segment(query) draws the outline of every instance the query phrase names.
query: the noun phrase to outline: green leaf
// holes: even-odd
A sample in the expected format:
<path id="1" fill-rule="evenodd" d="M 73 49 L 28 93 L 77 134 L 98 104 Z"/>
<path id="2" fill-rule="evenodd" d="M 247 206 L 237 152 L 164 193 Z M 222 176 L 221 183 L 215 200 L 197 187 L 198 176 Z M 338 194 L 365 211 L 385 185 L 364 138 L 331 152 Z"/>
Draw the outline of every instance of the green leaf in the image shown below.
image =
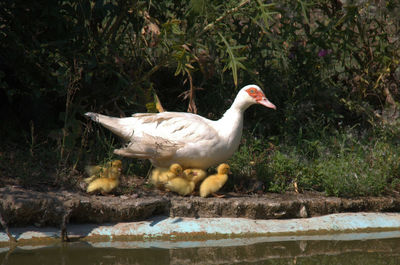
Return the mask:
<path id="1" fill-rule="evenodd" d="M 268 29 L 269 29 L 269 22 L 274 20 L 272 16 L 273 15 L 278 13 L 279 12 L 269 10 L 275 7 L 275 3 L 268 4 L 264 4 L 260 1 L 262 0 L 257 0 L 257 2 L 259 5 L 261 13 L 261 17 L 264 23 L 265 28 Z"/>
<path id="2" fill-rule="evenodd" d="M 309 4 L 302 2 L 304 1 L 298 0 L 299 4 L 300 4 L 303 16 L 306 22 L 306 24 L 310 24 L 308 17 L 307 12 L 306 6 L 308 5 L 312 5 L 313 4 Z"/>
<path id="3" fill-rule="evenodd" d="M 228 54 L 229 58 L 227 61 L 227 63 L 223 69 L 223 72 L 227 70 L 229 67 L 232 71 L 233 78 L 234 82 L 236 88 L 238 84 L 238 70 L 239 68 L 244 69 L 246 69 L 244 65 L 240 62 L 248 59 L 245 57 L 236 57 L 235 54 L 236 50 L 238 50 L 243 48 L 246 46 L 240 45 L 234 46 L 230 46 L 226 39 L 224 37 L 221 33 L 218 33 L 223 41 L 226 47 L 226 51 Z"/>

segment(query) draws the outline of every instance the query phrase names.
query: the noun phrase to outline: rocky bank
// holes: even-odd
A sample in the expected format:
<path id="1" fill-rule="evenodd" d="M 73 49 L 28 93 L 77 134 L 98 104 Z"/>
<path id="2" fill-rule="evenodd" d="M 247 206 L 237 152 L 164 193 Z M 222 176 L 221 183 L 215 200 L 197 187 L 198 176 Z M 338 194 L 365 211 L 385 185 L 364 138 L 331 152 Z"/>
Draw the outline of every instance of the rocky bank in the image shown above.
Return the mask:
<path id="1" fill-rule="evenodd" d="M 97 196 L 79 192 L 61 191 L 38 192 L 14 186 L 0 187 L 0 206 L 1 214 L 10 227 L 32 225 L 40 227 L 45 226 L 60 226 L 64 218 L 69 223 L 94 223 L 123 222 L 144 220 L 154 216 L 161 215 L 172 217 L 240 217 L 254 219 L 303 218 L 343 212 L 400 212 L 400 195 L 377 197 L 347 198 L 327 197 L 317 193 L 308 192 L 303 194 L 289 193 L 284 194 L 242 195 L 229 194 L 224 198 L 181 197 L 169 194 L 149 196 L 126 195 L 116 196 Z"/>

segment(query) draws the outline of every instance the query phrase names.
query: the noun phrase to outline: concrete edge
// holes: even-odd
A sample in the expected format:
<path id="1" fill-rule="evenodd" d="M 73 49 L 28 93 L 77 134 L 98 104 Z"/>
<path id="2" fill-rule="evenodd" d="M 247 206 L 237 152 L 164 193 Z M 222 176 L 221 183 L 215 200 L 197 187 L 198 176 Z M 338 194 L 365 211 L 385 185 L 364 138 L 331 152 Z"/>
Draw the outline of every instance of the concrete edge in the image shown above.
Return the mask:
<path id="1" fill-rule="evenodd" d="M 352 240 L 363 239 L 373 236 L 378 237 L 400 237 L 400 213 L 341 213 L 317 217 L 281 220 L 256 220 L 241 218 L 171 218 L 160 216 L 144 221 L 136 222 L 116 223 L 99 225 L 89 224 L 72 224 L 67 227 L 69 237 L 74 241 L 83 241 L 99 247 L 110 246 L 114 243 L 115 247 L 132 248 L 161 247 L 191 247 L 203 245 L 213 245 L 217 246 L 235 244 L 239 242 L 253 243 L 271 241 L 283 241 L 302 238 L 302 240 Z M 11 233 L 18 241 L 18 246 L 43 246 L 60 242 L 60 230 L 52 227 L 39 228 L 35 227 L 10 228 Z M 0 231 L 0 251 L 10 243 L 6 232 Z"/>

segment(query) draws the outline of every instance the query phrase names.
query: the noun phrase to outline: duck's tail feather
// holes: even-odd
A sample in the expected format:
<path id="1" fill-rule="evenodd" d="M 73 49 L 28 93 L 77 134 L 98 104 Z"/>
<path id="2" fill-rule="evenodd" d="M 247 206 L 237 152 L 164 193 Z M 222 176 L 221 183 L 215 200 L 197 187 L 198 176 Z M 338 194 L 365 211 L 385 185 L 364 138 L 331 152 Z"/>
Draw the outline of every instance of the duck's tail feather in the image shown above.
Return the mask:
<path id="1" fill-rule="evenodd" d="M 115 134 L 127 141 L 133 136 L 134 131 L 133 126 L 134 128 L 134 118 L 131 117 L 121 118 L 112 117 L 91 112 L 88 112 L 84 114 L 84 115 L 89 118 L 95 122 L 99 123 L 103 126 L 111 131 Z"/>

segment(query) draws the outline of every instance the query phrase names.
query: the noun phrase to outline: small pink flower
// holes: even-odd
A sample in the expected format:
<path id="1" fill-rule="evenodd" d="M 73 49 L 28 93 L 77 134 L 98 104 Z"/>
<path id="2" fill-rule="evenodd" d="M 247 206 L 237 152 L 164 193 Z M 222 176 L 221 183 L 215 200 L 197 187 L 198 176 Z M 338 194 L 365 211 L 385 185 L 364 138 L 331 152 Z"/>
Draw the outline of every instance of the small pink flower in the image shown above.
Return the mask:
<path id="1" fill-rule="evenodd" d="M 331 51 L 333 50 L 329 49 L 327 50 L 323 49 L 319 51 L 318 54 L 319 57 L 323 57 L 333 52 Z"/>

